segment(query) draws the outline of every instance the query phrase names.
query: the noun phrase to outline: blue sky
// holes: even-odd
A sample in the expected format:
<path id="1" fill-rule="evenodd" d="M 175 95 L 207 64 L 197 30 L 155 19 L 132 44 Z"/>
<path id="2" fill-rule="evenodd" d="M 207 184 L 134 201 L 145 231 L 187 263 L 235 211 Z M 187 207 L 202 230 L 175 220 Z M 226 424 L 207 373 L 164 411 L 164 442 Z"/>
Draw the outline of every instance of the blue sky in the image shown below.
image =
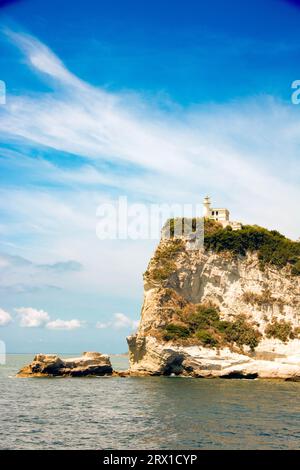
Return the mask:
<path id="1" fill-rule="evenodd" d="M 300 236 L 299 185 L 300 107 L 291 103 L 291 83 L 300 78 L 299 6 L 297 2 L 280 0 L 252 1 L 124 1 L 65 1 L 22 0 L 7 3 L 0 11 L 0 77 L 7 85 L 7 101 L 0 109 L 0 339 L 5 340 L 9 352 L 79 352 L 87 349 L 108 352 L 126 351 L 125 336 L 133 330 L 139 317 L 143 291 L 142 274 L 157 241 L 151 240 L 120 240 L 100 241 L 95 234 L 97 205 L 126 194 L 131 202 L 154 203 L 200 203 L 204 194 L 210 194 L 217 205 L 227 206 L 235 219 L 278 229 L 294 239 Z"/>

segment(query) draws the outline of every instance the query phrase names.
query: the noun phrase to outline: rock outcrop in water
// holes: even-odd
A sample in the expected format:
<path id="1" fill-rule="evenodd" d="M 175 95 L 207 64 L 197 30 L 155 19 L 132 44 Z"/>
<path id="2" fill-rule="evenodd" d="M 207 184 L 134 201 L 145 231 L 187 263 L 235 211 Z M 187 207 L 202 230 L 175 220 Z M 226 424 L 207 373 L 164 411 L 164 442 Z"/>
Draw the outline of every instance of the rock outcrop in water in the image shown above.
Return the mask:
<path id="1" fill-rule="evenodd" d="M 300 243 L 290 241 L 275 231 L 270 232 L 255 226 L 245 226 L 239 233 L 221 228 L 217 223 L 209 222 L 205 237 L 205 249 L 188 250 L 189 240 L 182 237 L 175 239 L 162 239 L 144 275 L 144 300 L 139 328 L 136 334 L 128 338 L 130 357 L 130 373 L 144 375 L 167 375 L 171 374 L 201 377 L 254 378 L 283 378 L 296 381 L 300 376 Z"/>
<path id="2" fill-rule="evenodd" d="M 21 369 L 18 374 L 18 377 L 54 377 L 58 376 L 63 377 L 69 376 L 70 377 L 98 376 L 111 375 L 113 372 L 109 356 L 96 352 L 84 352 L 81 357 L 61 359 L 58 355 L 38 354 L 34 357 L 33 362 Z"/>

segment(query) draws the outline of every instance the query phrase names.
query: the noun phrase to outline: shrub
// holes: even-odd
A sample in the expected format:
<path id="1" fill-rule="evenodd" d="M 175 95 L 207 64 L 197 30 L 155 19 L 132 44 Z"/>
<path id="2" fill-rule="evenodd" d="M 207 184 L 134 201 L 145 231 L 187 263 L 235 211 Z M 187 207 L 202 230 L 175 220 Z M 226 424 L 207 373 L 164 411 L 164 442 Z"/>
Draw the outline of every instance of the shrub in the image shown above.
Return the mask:
<path id="1" fill-rule="evenodd" d="M 165 340 L 188 339 L 199 340 L 202 345 L 212 347 L 236 344 L 239 347 L 246 345 L 252 350 L 258 345 L 261 335 L 251 324 L 247 322 L 244 316 L 240 315 L 233 322 L 220 320 L 220 314 L 218 309 L 210 305 L 200 305 L 193 306 L 189 305 L 184 308 L 183 313 L 180 317 L 185 326 L 177 325 L 172 323 L 167 326 L 164 331 L 163 336 Z"/>
<path id="2" fill-rule="evenodd" d="M 214 347 L 218 345 L 218 341 L 209 331 L 202 329 L 198 330 L 197 330 L 195 334 L 196 338 L 200 341 L 200 343 L 206 346 Z"/>
<path id="3" fill-rule="evenodd" d="M 163 281 L 169 278 L 173 271 L 174 272 L 176 268 L 175 264 L 169 261 L 166 261 L 163 266 L 158 266 L 153 269 L 151 273 L 151 276 L 152 280 L 157 281 Z"/>
<path id="4" fill-rule="evenodd" d="M 184 249 L 184 242 L 180 239 L 176 239 L 174 240 L 169 240 L 162 245 L 159 246 L 154 256 L 155 259 L 158 260 L 174 259 L 179 252 L 183 249 Z"/>
<path id="5" fill-rule="evenodd" d="M 174 339 L 183 338 L 187 338 L 190 334 L 190 333 L 189 329 L 181 325 L 180 325 L 172 323 L 168 325 L 167 325 L 165 329 L 164 335 L 164 339 L 167 341 Z"/>
<path id="6" fill-rule="evenodd" d="M 199 218 L 170 218 L 165 224 L 162 230 L 163 235 L 167 238 L 170 236 L 171 238 L 183 236 L 191 232 L 195 232 L 197 227 L 197 223 L 202 223 L 203 219 Z"/>
<path id="7" fill-rule="evenodd" d="M 168 279 L 171 274 L 176 270 L 176 258 L 180 252 L 184 249 L 184 243 L 180 238 L 175 240 L 169 240 L 159 246 L 156 251 L 153 260 L 151 264 L 146 271 L 145 276 L 149 279 L 159 282 L 163 281 Z"/>
<path id="8" fill-rule="evenodd" d="M 210 235 L 222 229 L 222 225 L 218 222 L 214 220 L 207 218 L 200 218 L 172 218 L 167 220 L 162 229 L 162 234 L 164 238 L 174 238 L 175 236 L 180 237 L 188 234 L 192 232 L 196 232 L 199 227 L 204 223 L 205 234 Z M 227 229 L 230 230 L 231 226 Z"/>
<path id="9" fill-rule="evenodd" d="M 273 297 L 271 292 L 267 289 L 266 289 L 261 293 L 259 294 L 254 292 L 248 291 L 244 292 L 242 298 L 244 302 L 252 305 L 256 304 L 260 306 L 266 305 L 272 303 L 273 303 L 277 300 L 279 300 Z"/>
<path id="10" fill-rule="evenodd" d="M 217 309 L 213 307 L 202 305 L 198 305 L 195 313 L 192 313 L 188 319 L 188 323 L 190 327 L 190 329 L 194 331 L 200 328 L 206 328 L 213 325 L 219 321 L 219 313 Z"/>
<path id="11" fill-rule="evenodd" d="M 245 316 L 240 315 L 234 322 L 230 323 L 228 321 L 225 331 L 225 336 L 226 340 L 230 343 L 235 343 L 239 346 L 247 345 L 253 351 L 257 346 L 261 337 L 260 332 L 256 330 L 253 326 L 246 322 Z"/>
<path id="12" fill-rule="evenodd" d="M 293 266 L 291 271 L 292 275 L 300 275 L 300 260 L 299 260 L 293 265 L 295 266 Z"/>
<path id="13" fill-rule="evenodd" d="M 232 322 L 221 320 L 215 323 L 215 325 L 216 329 L 222 334 L 226 332 L 232 323 Z"/>
<path id="14" fill-rule="evenodd" d="M 293 333 L 293 337 L 299 339 L 300 333 L 300 328 L 299 326 L 295 328 L 294 327 Z"/>
<path id="15" fill-rule="evenodd" d="M 221 223 L 211 219 L 205 218 L 204 223 L 204 225 L 205 237 L 211 235 L 212 235 L 222 229 L 222 227 Z"/>
<path id="16" fill-rule="evenodd" d="M 273 320 L 273 322 L 266 326 L 265 333 L 268 338 L 276 338 L 282 341 L 283 342 L 287 342 L 289 338 L 293 338 L 293 329 L 291 323 L 283 320 L 279 321 L 275 320 Z"/>

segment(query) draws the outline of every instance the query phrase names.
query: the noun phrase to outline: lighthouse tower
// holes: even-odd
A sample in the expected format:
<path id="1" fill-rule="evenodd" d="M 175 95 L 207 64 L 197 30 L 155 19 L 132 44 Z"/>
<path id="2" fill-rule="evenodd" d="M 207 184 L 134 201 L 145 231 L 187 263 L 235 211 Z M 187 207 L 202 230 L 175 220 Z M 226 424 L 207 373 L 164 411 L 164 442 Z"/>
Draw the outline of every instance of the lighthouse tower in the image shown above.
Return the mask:
<path id="1" fill-rule="evenodd" d="M 242 224 L 240 222 L 236 221 L 230 221 L 230 214 L 228 209 L 224 208 L 217 208 L 211 207 L 211 201 L 209 196 L 206 196 L 203 201 L 203 214 L 204 218 L 207 218 L 211 220 L 214 220 L 220 224 L 224 227 L 231 226 L 233 230 L 238 230 L 242 228 Z"/>
<path id="2" fill-rule="evenodd" d="M 209 218 L 211 215 L 211 203 L 209 195 L 204 198 L 203 205 L 203 215 L 205 218 Z"/>

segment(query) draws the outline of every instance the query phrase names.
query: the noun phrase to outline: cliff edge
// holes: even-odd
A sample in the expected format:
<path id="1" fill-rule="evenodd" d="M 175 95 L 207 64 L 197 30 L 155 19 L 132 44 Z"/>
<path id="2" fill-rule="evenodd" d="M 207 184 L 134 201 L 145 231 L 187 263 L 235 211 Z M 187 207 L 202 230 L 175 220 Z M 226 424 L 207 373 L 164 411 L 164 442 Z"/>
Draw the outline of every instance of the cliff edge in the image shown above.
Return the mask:
<path id="1" fill-rule="evenodd" d="M 144 275 L 144 300 L 138 332 L 128 338 L 131 374 L 152 375 L 177 375 L 201 377 L 212 377 L 281 378 L 293 380 L 300 378 L 300 243 L 291 241 L 276 231 L 270 231 L 257 226 L 244 226 L 238 231 L 223 227 L 215 221 L 205 220 L 205 235 L 204 248 L 196 250 L 188 249 L 189 240 L 184 237 L 161 239 Z"/>

